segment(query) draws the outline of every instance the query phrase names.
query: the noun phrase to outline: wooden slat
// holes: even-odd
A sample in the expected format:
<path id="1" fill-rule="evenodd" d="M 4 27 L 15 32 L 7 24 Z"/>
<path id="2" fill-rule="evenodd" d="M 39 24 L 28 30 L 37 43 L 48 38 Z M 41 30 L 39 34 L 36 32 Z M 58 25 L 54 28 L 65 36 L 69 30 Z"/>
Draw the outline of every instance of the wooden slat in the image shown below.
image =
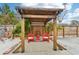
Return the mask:
<path id="1" fill-rule="evenodd" d="M 55 15 L 22 15 L 23 17 L 34 18 L 55 18 Z"/>
<path id="2" fill-rule="evenodd" d="M 46 22 L 46 21 L 49 21 L 49 19 L 46 18 L 29 18 L 30 22 Z M 50 20 L 52 20 L 50 19 Z"/>

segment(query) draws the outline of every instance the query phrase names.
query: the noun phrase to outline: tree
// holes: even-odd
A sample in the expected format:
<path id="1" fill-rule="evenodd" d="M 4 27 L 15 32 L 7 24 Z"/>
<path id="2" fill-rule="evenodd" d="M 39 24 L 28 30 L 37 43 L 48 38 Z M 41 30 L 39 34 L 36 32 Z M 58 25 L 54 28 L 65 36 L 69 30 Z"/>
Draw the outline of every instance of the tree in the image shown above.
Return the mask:
<path id="1" fill-rule="evenodd" d="M 3 21 L 4 19 L 3 25 L 15 25 L 18 21 L 16 17 L 15 16 L 14 12 L 10 10 L 10 8 L 7 4 L 3 4 L 3 5 L 0 9 L 1 13 L 1 17 Z"/>
<path id="2" fill-rule="evenodd" d="M 5 29 L 6 29 L 6 25 L 13 25 L 13 30 L 14 28 L 14 24 L 15 26 L 18 22 L 17 18 L 16 18 L 14 13 L 10 8 L 8 5 L 9 4 L 3 4 L 2 8 L 1 6 L 0 9 L 0 14 L 1 12 L 0 17 L 0 23 L 1 25 L 5 25 Z M 13 35 L 14 37 L 14 34 Z"/>
<path id="3" fill-rule="evenodd" d="M 57 16 L 57 20 L 59 21 L 60 24 L 68 12 L 69 10 L 66 8 L 68 3 L 63 3 L 64 7 L 64 8 L 63 12 L 60 11 L 58 12 L 62 12 Z"/>

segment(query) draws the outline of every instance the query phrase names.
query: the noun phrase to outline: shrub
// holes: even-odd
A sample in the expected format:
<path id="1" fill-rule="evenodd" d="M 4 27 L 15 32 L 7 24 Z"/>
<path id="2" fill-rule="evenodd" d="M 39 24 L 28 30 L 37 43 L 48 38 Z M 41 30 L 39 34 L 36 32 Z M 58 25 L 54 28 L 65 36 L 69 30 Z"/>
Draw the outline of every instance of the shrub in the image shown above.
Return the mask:
<path id="1" fill-rule="evenodd" d="M 16 36 L 21 36 L 21 22 L 20 22 L 16 24 L 16 28 L 13 30 L 13 34 Z M 29 31 L 30 33 L 30 26 L 31 28 L 29 19 L 26 19 L 25 22 L 25 33 L 26 35 Z"/>

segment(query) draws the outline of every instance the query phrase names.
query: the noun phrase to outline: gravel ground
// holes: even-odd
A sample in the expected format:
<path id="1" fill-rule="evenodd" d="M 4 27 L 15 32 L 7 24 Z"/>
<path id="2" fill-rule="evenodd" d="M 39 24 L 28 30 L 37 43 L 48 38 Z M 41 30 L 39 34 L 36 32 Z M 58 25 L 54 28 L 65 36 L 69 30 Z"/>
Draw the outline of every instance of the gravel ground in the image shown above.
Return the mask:
<path id="1" fill-rule="evenodd" d="M 19 38 L 13 39 L 9 38 L 11 39 L 5 38 L 2 39 L 5 41 L 0 41 L 0 55 L 4 54 L 5 52 L 10 50 L 11 48 L 12 50 L 12 47 L 18 44 L 21 40 Z"/>
<path id="2" fill-rule="evenodd" d="M 58 39 L 58 43 L 64 46 L 67 50 L 61 50 L 63 51 L 59 50 L 55 51 L 53 49 L 53 43 L 51 40 L 48 44 L 48 42 L 32 42 L 24 44 L 26 45 L 26 46 L 25 50 L 26 49 L 25 53 L 16 53 L 13 55 L 78 55 L 79 53 L 79 37 L 64 37 L 66 38 L 59 37 Z"/>
<path id="3" fill-rule="evenodd" d="M 58 41 L 63 44 L 64 44 L 64 45 L 67 49 L 68 52 L 72 55 L 79 55 L 79 37 L 66 37 L 63 39 L 64 38 L 59 38 L 59 40 Z"/>

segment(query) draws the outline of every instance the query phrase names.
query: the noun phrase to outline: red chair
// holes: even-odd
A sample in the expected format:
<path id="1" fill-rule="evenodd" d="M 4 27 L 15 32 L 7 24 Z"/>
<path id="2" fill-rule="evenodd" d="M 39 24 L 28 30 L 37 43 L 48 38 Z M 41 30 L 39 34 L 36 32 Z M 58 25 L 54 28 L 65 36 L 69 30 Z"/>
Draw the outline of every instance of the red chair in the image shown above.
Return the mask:
<path id="1" fill-rule="evenodd" d="M 48 33 L 44 33 L 42 36 L 42 41 L 48 41 L 49 43 L 49 34 Z"/>
<path id="2" fill-rule="evenodd" d="M 29 33 L 27 38 L 29 43 L 31 40 L 33 43 L 34 39 L 34 35 L 31 33 Z"/>
<path id="3" fill-rule="evenodd" d="M 36 42 L 39 42 L 40 40 L 40 35 L 36 35 Z"/>

